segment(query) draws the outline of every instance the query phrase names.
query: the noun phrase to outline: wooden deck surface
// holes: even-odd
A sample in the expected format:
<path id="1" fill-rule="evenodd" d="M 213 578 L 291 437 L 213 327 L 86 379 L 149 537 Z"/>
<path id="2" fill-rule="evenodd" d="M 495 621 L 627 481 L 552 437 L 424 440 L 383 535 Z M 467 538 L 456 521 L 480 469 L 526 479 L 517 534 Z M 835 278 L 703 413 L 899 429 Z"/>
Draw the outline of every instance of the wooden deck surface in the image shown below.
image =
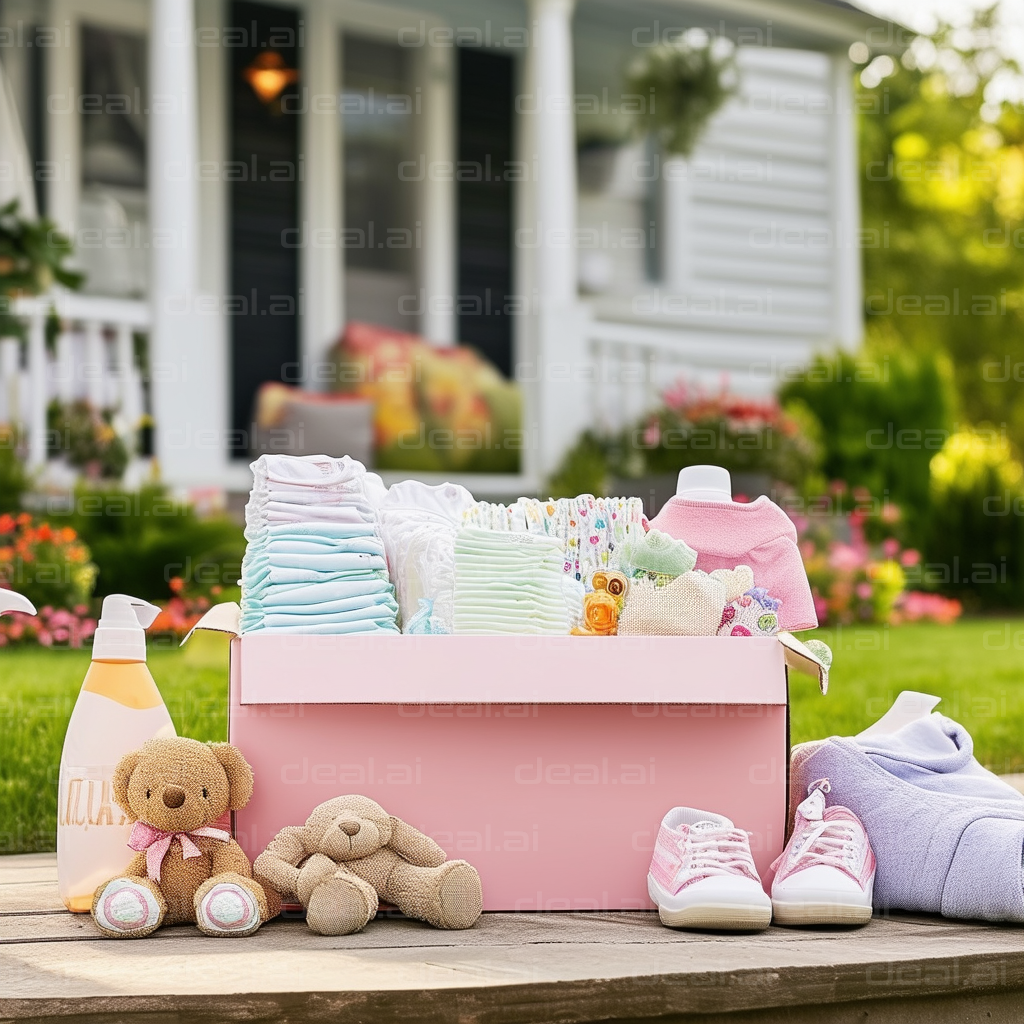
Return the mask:
<path id="1" fill-rule="evenodd" d="M 1024 1021 L 1024 928 L 953 922 L 923 915 L 879 918 L 857 931 L 771 929 L 755 936 L 676 932 L 661 927 L 654 913 L 487 914 L 470 932 L 444 932 L 400 918 L 378 918 L 359 934 L 337 938 L 316 937 L 298 920 L 272 922 L 250 939 L 220 940 L 203 937 L 192 928 L 175 927 L 138 942 L 101 938 L 88 916 L 66 914 L 57 897 L 54 855 L 0 857 L 0 1021 L 89 1019 L 94 1024 L 117 1021 L 405 1021 L 505 1024 L 604 1020 L 723 1021 L 849 1022 Z"/>

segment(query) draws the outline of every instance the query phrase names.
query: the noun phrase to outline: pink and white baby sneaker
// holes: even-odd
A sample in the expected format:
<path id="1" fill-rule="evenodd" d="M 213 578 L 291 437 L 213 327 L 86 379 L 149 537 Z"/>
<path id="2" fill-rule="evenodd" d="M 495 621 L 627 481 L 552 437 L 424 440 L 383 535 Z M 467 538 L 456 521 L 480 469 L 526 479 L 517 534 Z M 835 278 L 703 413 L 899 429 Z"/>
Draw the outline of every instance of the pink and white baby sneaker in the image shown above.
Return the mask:
<path id="1" fill-rule="evenodd" d="M 828 780 L 822 779 L 810 784 L 808 797 L 798 806 L 792 835 L 784 851 L 772 865 L 773 878 L 771 887 L 774 921 L 781 925 L 862 925 L 870 921 L 876 861 L 862 822 L 851 810 L 841 806 L 826 807 L 825 795 L 831 790 Z"/>
<path id="2" fill-rule="evenodd" d="M 771 922 L 772 905 L 762 886 L 751 855 L 748 835 L 724 816 L 691 808 L 677 807 L 668 812 L 661 825 L 648 877 L 648 890 L 651 898 L 658 906 L 661 923 L 670 927 L 724 930 L 758 930 L 766 928 Z"/>

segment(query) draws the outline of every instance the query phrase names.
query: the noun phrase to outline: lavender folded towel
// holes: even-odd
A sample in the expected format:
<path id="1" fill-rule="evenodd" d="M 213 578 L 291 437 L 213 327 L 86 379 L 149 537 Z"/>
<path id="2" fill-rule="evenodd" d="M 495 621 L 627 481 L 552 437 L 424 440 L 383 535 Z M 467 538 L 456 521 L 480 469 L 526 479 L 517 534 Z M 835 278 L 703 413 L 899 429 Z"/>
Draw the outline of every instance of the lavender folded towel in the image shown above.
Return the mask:
<path id="1" fill-rule="evenodd" d="M 875 909 L 933 912 L 956 918 L 973 918 L 1024 923 L 1024 797 L 981 766 L 973 756 L 973 741 L 963 726 L 936 712 L 889 735 L 865 737 L 862 741 L 838 737 L 794 747 L 791 768 L 791 794 L 797 803 L 814 780 L 828 778 L 831 785 L 830 802 L 849 807 L 863 821 L 878 862 L 873 896 Z"/>

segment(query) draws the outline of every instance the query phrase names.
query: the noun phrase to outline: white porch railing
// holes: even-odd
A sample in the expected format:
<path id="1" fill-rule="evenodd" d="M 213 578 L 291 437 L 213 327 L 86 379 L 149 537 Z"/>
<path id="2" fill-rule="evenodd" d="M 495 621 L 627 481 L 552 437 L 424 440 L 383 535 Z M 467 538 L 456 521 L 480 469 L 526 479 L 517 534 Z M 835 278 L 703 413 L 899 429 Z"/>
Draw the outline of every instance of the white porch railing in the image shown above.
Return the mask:
<path id="1" fill-rule="evenodd" d="M 28 432 L 27 461 L 31 469 L 44 466 L 47 456 L 47 405 L 55 398 L 64 402 L 85 399 L 97 409 L 117 409 L 119 429 L 127 435 L 136 429 L 145 410 L 141 371 L 135 364 L 133 334 L 150 329 L 150 306 L 143 302 L 62 293 L 15 300 L 13 311 L 28 323 L 28 342 L 23 362 L 19 340 L 9 338 L 0 340 L 0 423 L 13 423 Z M 52 308 L 62 323 L 53 354 L 46 350 L 46 322 Z"/>
<path id="2" fill-rule="evenodd" d="M 632 323 L 627 321 L 591 319 L 586 325 L 586 350 L 591 361 L 592 401 L 590 418 L 594 429 L 602 433 L 614 433 L 659 405 L 662 392 L 683 379 L 714 391 L 726 381 L 730 390 L 764 398 L 774 392 L 780 375 L 807 364 L 813 352 L 807 343 L 761 329 L 722 330 L 699 323 Z"/>

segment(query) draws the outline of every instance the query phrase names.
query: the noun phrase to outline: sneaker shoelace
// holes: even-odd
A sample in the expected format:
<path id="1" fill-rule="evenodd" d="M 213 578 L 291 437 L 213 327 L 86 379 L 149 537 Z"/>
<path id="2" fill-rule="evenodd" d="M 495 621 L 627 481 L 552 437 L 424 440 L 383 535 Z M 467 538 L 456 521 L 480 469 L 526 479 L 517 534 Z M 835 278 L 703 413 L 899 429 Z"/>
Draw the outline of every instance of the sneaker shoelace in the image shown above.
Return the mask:
<path id="1" fill-rule="evenodd" d="M 697 831 L 691 829 L 686 839 L 680 839 L 678 844 L 683 860 L 683 869 L 689 872 L 711 875 L 741 875 L 757 880 L 757 874 L 750 850 L 747 833 L 738 829 L 712 829 Z"/>
<path id="2" fill-rule="evenodd" d="M 856 870 L 860 841 L 860 831 L 854 822 L 842 818 L 828 821 L 820 821 L 803 832 L 800 839 L 801 848 L 793 860 L 793 867 L 827 866 L 837 868 L 853 874 Z"/>
<path id="3" fill-rule="evenodd" d="M 799 806 L 798 811 L 809 824 L 800 835 L 798 850 L 792 860 L 792 870 L 815 866 L 826 866 L 840 869 L 855 878 L 864 840 L 863 832 L 856 822 L 844 818 L 824 819 L 826 803 L 825 796 L 832 790 L 827 777 L 811 783 L 808 789 L 808 796 Z"/>

